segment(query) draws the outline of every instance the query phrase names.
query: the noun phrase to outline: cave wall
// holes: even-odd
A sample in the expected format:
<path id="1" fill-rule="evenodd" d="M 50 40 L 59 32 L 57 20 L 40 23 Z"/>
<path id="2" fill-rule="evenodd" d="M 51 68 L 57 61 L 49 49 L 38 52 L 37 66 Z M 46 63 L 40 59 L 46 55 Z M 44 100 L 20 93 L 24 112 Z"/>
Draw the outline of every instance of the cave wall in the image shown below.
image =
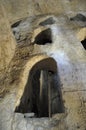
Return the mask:
<path id="1" fill-rule="evenodd" d="M 62 15 L 59 18 L 58 14 L 65 14 L 69 17 L 79 13 L 85 14 L 85 0 L 79 1 L 81 0 L 70 0 L 62 1 L 64 0 L 50 1 L 32 1 L 28 0 L 21 1 L 19 0 L 15 1 L 11 0 L 5 1 L 7 0 L 2 0 L 0 6 L 0 50 L 0 67 L 1 71 L 0 80 L 0 130 L 28 130 L 26 129 L 35 130 L 64 130 L 85 130 L 86 128 L 86 70 L 85 68 L 86 64 L 86 52 L 80 42 L 80 37 L 82 30 L 79 34 L 79 41 L 76 34 L 77 27 L 79 30 L 84 27 L 85 23 L 72 23 L 67 17 Z M 23 113 L 14 113 L 15 109 L 19 104 L 25 88 L 31 68 L 37 63 L 44 59 L 47 59 L 47 57 L 53 57 L 57 64 L 58 68 L 58 72 L 59 78 L 57 78 L 60 82 L 61 89 L 64 106 L 65 110 L 64 113 L 58 114 L 53 116 L 51 120 L 47 119 L 31 119 L 27 118 L 25 119 Z M 55 24 L 42 27 L 47 29 L 48 26 L 52 32 L 52 42 L 50 45 L 49 43 L 44 46 L 35 44 L 29 45 L 32 39 L 28 40 L 27 45 L 21 42 L 16 44 L 15 40 L 10 27 L 9 22 L 12 24 L 19 19 L 26 17 L 32 16 L 40 14 L 42 16 L 35 16 L 36 22 L 29 21 L 30 26 L 28 26 L 28 30 L 32 31 L 30 27 L 33 27 L 33 31 L 30 33 L 34 40 L 35 38 L 34 32 L 36 31 L 36 36 L 42 31 L 41 27 L 38 28 L 39 21 L 43 21 L 46 17 L 46 13 L 48 17 L 52 17 L 56 20 Z M 28 20 L 19 27 L 21 32 L 27 32 L 23 26 L 28 24 Z M 2 76 L 5 69 L 3 68 L 7 68 L 8 64 L 10 64 L 5 74 L 3 79 Z M 5 7 L 5 12 L 1 4 Z M 36 28 L 40 29 L 41 31 L 37 31 Z M 84 30 L 84 32 L 84 38 L 86 35 Z M 16 51 L 14 50 L 16 45 Z M 52 66 L 50 63 L 50 69 Z M 21 26 L 23 29 L 22 31 Z"/>

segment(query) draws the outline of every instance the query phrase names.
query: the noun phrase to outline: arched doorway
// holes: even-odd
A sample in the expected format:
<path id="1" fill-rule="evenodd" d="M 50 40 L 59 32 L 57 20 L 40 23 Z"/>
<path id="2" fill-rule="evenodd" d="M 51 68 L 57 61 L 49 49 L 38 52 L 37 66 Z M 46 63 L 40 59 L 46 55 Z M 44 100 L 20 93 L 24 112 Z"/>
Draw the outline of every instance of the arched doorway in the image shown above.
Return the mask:
<path id="1" fill-rule="evenodd" d="M 37 117 L 51 117 L 52 115 L 53 114 L 58 113 L 62 113 L 63 111 L 63 106 L 62 101 L 60 88 L 58 79 L 57 70 L 57 65 L 54 59 L 52 58 L 48 58 L 43 60 L 42 60 L 35 64 L 30 71 L 28 78 L 27 84 L 26 84 L 24 92 L 21 98 L 21 101 L 18 107 L 16 107 L 15 112 L 24 113 L 35 113 L 33 114 Z"/>

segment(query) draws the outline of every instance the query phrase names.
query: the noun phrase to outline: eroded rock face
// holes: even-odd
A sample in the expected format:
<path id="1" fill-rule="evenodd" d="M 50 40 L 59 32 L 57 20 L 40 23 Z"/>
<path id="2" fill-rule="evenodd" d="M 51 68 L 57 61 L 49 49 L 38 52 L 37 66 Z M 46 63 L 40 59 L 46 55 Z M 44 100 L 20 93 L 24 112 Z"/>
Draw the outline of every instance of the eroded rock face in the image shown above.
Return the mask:
<path id="1" fill-rule="evenodd" d="M 82 0 L 79 0 L 53 0 L 54 1 L 50 0 L 40 0 L 36 1 L 32 0 L 23 0 L 25 1 L 18 0 L 12 1 L 14 0 L 1 0 L 0 2 L 3 3 L 3 4 L 5 7 L 8 14 L 9 21 L 13 22 L 11 23 L 15 22 L 15 21 L 20 19 L 24 17 L 23 16 L 25 17 L 37 15 L 46 14 L 66 14 L 70 17 L 75 16 L 78 12 L 80 13 L 82 12 L 83 14 L 86 10 L 86 6 L 85 8 L 86 2 L 85 0 L 80 1 Z"/>
<path id="2" fill-rule="evenodd" d="M 9 26 L 5 13 L 0 5 L 1 12 L 1 16 L 0 14 L 1 19 L 0 34 L 2 41 L 0 45 L 1 49 L 3 53 L 1 56 L 1 69 L 6 67 L 3 67 L 4 64 L 8 67 L 0 78 L 0 130 L 61 130 L 85 130 L 86 128 L 86 68 L 85 70 L 86 64 L 86 51 L 80 42 L 86 37 L 86 28 L 85 30 L 86 22 L 78 20 L 71 20 L 70 18 L 75 18 L 73 17 L 82 12 L 82 15 L 86 16 L 85 9 L 85 1 L 82 2 L 77 0 L 74 1 L 70 0 L 62 1 L 64 0 L 58 1 L 48 1 L 46 2 L 41 0 L 37 1 L 39 2 L 26 0 L 23 3 L 19 0 L 15 2 L 11 0 L 5 1 L 0 1 L 2 2 L 8 14 L 7 14 L 9 21 L 13 23 Z M 46 80 L 47 74 L 42 78 L 35 73 L 37 69 L 47 70 L 50 75 L 53 72 L 57 72 L 57 75 L 55 77 L 55 85 L 56 89 L 52 89 L 53 93 L 53 101 L 58 96 L 57 101 L 56 100 L 52 103 L 56 106 L 58 104 L 59 109 L 58 113 L 54 115 L 52 113 L 52 118 L 36 118 L 35 112 L 31 111 L 31 113 L 23 113 L 23 104 L 20 111 L 16 109 L 23 101 L 26 105 L 30 103 L 28 97 L 32 98 L 31 92 L 34 87 L 33 96 L 39 93 L 34 91 L 38 91 L 37 84 L 44 86 L 48 86 L 47 83 L 50 83 Z M 64 111 L 60 111 L 61 107 L 60 106 L 61 104 L 60 99 L 62 102 L 64 107 Z M 16 50 L 15 47 L 15 41 L 12 33 L 10 27 L 11 27 L 15 37 L 16 41 Z M 19 20 L 23 15 L 28 17 L 23 19 Z M 28 8 L 30 14 L 26 14 Z M 40 92 L 44 95 L 43 91 L 41 88 Z M 59 90 L 57 96 L 55 90 Z M 31 82 L 33 82 L 32 77 L 34 80 L 33 87 Z M 48 40 L 44 40 L 47 36 Z M 35 82 L 36 78 L 39 82 Z M 59 12 L 62 15 L 58 15 Z M 49 42 L 50 39 L 53 42 Z M 24 110 L 26 108 L 24 104 Z M 31 103 L 30 108 L 33 104 Z M 80 9 L 78 8 L 80 4 Z M 33 116 L 30 115 L 33 113 Z M 51 84 L 53 88 L 52 82 Z M 27 3 L 30 2 L 30 4 Z M 52 8 L 55 7 L 55 9 Z M 70 12 L 66 11 L 72 11 Z"/>
<path id="3" fill-rule="evenodd" d="M 6 12 L 5 11 L 3 7 L 3 6 L 0 5 L 0 77 L 2 75 L 9 64 L 9 63 L 11 60 L 14 54 L 15 50 L 16 42 L 13 35 L 8 21 Z"/>

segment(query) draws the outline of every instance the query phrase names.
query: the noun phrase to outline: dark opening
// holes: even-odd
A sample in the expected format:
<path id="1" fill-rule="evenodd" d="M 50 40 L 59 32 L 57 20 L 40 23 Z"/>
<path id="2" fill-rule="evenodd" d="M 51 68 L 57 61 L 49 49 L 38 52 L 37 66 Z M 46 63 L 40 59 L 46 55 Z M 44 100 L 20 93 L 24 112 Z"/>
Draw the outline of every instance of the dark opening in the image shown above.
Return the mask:
<path id="1" fill-rule="evenodd" d="M 35 43 L 40 45 L 44 45 L 48 43 L 52 43 L 52 35 L 51 28 L 50 30 L 49 28 L 45 30 L 38 34 L 35 38 L 34 44 Z"/>
<path id="2" fill-rule="evenodd" d="M 21 19 L 20 21 L 18 21 L 12 25 L 10 26 L 13 28 L 19 26 L 20 22 L 21 24 Z"/>
<path id="3" fill-rule="evenodd" d="M 21 96 L 21 101 L 18 107 L 16 107 L 15 112 L 22 113 L 34 113 L 35 117 L 52 117 L 52 114 L 61 113 L 65 112 L 64 111 L 64 107 L 63 106 L 61 93 L 59 79 L 56 73 L 52 72 L 53 71 L 43 70 L 37 70 L 33 76 L 31 77 L 33 78 L 29 78 L 27 83 L 22 97 Z"/>
<path id="4" fill-rule="evenodd" d="M 85 39 L 81 41 L 82 44 L 85 50 L 86 50 L 86 39 Z"/>
<path id="5" fill-rule="evenodd" d="M 51 17 L 39 23 L 39 25 L 43 26 L 48 25 L 54 24 L 55 22 L 55 20 Z"/>
<path id="6" fill-rule="evenodd" d="M 86 22 L 86 17 L 82 14 L 78 13 L 80 14 L 78 14 L 75 16 L 69 19 L 72 21 L 79 21 Z"/>

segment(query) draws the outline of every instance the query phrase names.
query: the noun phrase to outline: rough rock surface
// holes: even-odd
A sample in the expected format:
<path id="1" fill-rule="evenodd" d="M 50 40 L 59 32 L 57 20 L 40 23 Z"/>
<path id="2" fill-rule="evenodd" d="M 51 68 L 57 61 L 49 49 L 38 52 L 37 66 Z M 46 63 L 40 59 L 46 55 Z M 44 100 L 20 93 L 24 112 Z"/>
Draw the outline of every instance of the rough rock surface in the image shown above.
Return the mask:
<path id="1" fill-rule="evenodd" d="M 0 11 L 0 54 L 1 52 L 0 59 L 0 130 L 86 130 L 86 68 L 85 70 L 86 64 L 86 51 L 81 43 L 81 41 L 86 39 L 86 21 L 81 19 L 86 17 L 86 9 L 85 5 L 86 1 L 84 0 L 65 0 L 67 1 L 61 0 L 50 0 L 46 2 L 43 0 L 33 1 L 29 0 L 25 0 L 22 2 L 19 0 L 15 1 L 11 0 L 5 1 L 7 0 L 0 0 Z M 61 91 L 62 97 L 62 101 L 64 105 L 64 113 L 58 113 L 52 116 L 52 118 L 35 118 L 37 117 L 31 118 L 25 117 L 23 113 L 19 113 L 15 112 L 16 107 L 19 106 L 22 99 L 22 96 L 26 88 L 27 83 L 31 84 L 31 74 L 33 75 L 38 68 L 48 68 L 53 71 L 55 65 L 53 63 L 54 60 L 57 64 L 57 74 L 58 72 L 57 81 L 58 81 L 57 86 Z M 40 45 L 40 35 L 43 35 L 42 40 Z M 47 29 L 51 30 L 45 33 Z M 26 93 L 30 94 L 30 90 Z M 44 42 L 46 44 L 41 44 Z M 51 39 L 51 43 L 49 42 Z M 51 35 L 47 34 L 50 33 Z"/>
<path id="2" fill-rule="evenodd" d="M 37 15 L 46 14 L 57 14 L 55 15 L 60 14 L 66 14 L 70 17 L 74 16 L 78 13 L 82 13 L 84 14 L 86 10 L 86 1 L 84 0 L 80 1 L 82 0 L 64 0 L 66 1 L 62 0 L 35 0 L 36 1 L 32 0 L 23 0 L 25 1 L 18 0 L 12 1 L 14 0 L 1 0 L 0 2 L 3 3 L 3 4 L 5 7 L 8 14 L 8 17 L 11 23 L 12 21 L 12 23 L 15 22 L 17 19 L 17 21 L 23 17 L 24 15 L 24 17 Z"/>
<path id="3" fill-rule="evenodd" d="M 16 42 L 12 33 L 9 22 L 8 21 L 6 13 L 3 7 L 0 5 L 0 76 L 1 76 L 3 72 L 4 74 L 4 72 L 12 58 L 14 54 L 15 50 Z"/>

